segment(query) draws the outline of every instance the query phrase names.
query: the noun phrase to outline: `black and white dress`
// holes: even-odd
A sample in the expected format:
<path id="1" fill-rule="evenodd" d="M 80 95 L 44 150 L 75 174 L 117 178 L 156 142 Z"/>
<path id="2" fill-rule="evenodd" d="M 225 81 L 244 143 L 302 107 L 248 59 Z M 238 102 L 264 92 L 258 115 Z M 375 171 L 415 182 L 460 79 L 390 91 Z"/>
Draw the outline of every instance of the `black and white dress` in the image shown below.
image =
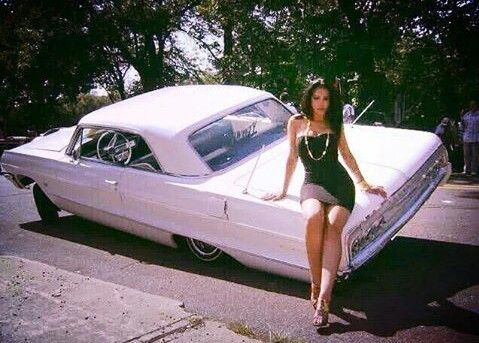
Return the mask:
<path id="1" fill-rule="evenodd" d="M 300 199 L 301 203 L 307 199 L 313 198 L 327 204 L 339 205 L 346 208 L 351 212 L 354 206 L 355 200 L 355 189 L 354 184 L 349 175 L 345 169 L 338 160 L 338 136 L 334 133 L 325 133 L 318 135 L 303 135 L 298 138 L 298 154 L 304 166 L 305 172 L 305 179 L 301 189 Z M 325 153 L 321 159 L 324 151 Z"/>

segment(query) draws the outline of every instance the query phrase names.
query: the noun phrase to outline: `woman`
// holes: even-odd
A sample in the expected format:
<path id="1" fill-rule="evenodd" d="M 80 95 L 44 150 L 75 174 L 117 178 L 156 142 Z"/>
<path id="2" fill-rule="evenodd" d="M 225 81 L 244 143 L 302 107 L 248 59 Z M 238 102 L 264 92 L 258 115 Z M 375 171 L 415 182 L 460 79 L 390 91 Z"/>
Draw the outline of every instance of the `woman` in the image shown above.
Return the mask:
<path id="1" fill-rule="evenodd" d="M 289 184 L 299 156 L 305 168 L 305 177 L 300 196 L 302 212 L 305 222 L 305 241 L 310 270 L 311 286 L 311 302 L 314 309 L 313 326 L 327 326 L 332 291 L 341 257 L 341 233 L 353 208 L 355 200 L 355 188 L 353 182 L 346 171 L 338 161 L 338 150 L 359 188 L 364 191 L 386 197 L 386 193 L 382 187 L 369 185 L 363 177 L 348 147 L 343 129 L 341 107 L 336 89 L 325 84 L 322 79 L 313 83 L 305 90 L 301 105 L 303 114 L 291 117 L 288 123 L 288 135 L 290 147 L 282 191 L 275 194 L 269 194 L 264 197 L 265 200 L 280 200 L 286 196 Z"/>

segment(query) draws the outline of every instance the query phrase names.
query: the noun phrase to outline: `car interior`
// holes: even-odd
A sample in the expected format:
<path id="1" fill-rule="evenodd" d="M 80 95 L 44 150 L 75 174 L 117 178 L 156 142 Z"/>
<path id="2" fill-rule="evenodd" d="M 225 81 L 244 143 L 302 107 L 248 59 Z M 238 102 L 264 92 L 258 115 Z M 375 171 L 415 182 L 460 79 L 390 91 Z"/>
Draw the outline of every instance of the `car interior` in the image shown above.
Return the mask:
<path id="1" fill-rule="evenodd" d="M 116 132 L 112 130 L 107 130 L 87 129 L 88 131 L 82 135 L 81 144 L 80 156 L 86 158 L 100 160 L 117 164 L 118 165 L 126 166 L 149 171 L 160 171 L 161 169 L 153 154 L 144 140 L 138 135 L 125 132 Z"/>

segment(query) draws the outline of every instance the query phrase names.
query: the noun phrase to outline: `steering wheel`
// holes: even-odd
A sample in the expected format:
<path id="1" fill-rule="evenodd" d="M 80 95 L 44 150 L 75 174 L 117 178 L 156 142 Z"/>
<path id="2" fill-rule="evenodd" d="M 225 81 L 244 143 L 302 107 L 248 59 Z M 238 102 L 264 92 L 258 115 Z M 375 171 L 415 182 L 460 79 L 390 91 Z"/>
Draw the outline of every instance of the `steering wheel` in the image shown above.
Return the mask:
<path id="1" fill-rule="evenodd" d="M 100 137 L 97 142 L 97 155 L 100 160 L 105 161 L 119 163 L 126 165 L 128 164 L 131 158 L 132 154 L 132 146 L 130 142 L 124 135 L 120 133 L 115 131 L 110 130 L 103 133 Z"/>

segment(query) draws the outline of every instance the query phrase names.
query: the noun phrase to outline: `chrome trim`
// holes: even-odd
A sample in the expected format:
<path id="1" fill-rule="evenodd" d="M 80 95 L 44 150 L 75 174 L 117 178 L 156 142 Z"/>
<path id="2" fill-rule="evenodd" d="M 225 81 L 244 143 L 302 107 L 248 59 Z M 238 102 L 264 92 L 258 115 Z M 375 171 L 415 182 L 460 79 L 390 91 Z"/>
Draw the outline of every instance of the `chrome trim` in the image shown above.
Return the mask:
<path id="1" fill-rule="evenodd" d="M 440 183 L 447 179 L 450 175 L 451 168 L 450 163 L 444 161 L 444 154 L 447 153 L 444 147 L 440 146 L 433 154 L 402 187 L 393 194 L 380 208 L 373 212 L 359 225 L 350 233 L 346 240 L 348 245 L 348 268 L 344 271 L 349 273 L 355 270 L 365 263 L 378 253 L 388 242 L 396 236 L 399 231 L 413 216 L 430 196 Z"/>

